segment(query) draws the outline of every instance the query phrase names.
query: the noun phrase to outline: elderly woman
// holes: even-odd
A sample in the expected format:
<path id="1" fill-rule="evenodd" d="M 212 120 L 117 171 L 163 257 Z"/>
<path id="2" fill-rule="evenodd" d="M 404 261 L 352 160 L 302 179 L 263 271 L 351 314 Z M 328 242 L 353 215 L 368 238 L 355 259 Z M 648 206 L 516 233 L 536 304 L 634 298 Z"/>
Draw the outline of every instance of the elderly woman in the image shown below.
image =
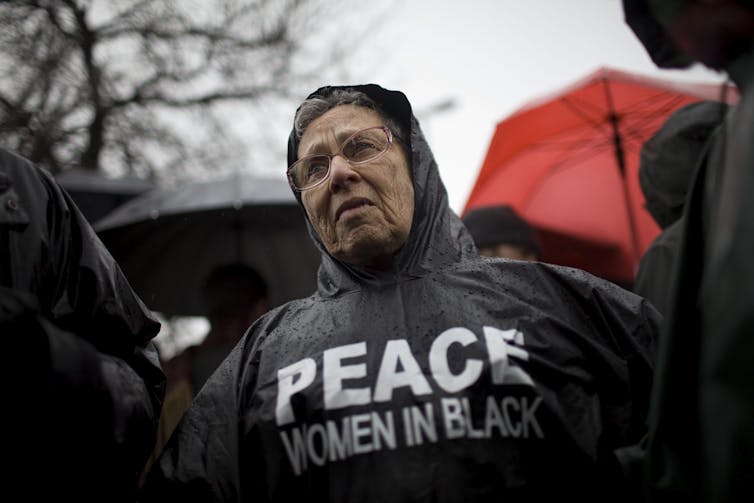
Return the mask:
<path id="1" fill-rule="evenodd" d="M 583 272 L 539 263 L 480 258 L 463 224 L 451 210 L 432 155 L 404 94 L 374 85 L 320 88 L 299 107 L 289 142 L 289 181 L 307 216 L 311 235 L 323 253 L 316 294 L 275 309 L 258 319 L 199 394 L 145 486 L 146 500 L 235 501 L 514 501 L 558 495 L 560 499 L 618 497 L 621 490 L 612 486 L 613 450 L 636 441 L 643 434 L 658 314 L 640 298 Z"/>

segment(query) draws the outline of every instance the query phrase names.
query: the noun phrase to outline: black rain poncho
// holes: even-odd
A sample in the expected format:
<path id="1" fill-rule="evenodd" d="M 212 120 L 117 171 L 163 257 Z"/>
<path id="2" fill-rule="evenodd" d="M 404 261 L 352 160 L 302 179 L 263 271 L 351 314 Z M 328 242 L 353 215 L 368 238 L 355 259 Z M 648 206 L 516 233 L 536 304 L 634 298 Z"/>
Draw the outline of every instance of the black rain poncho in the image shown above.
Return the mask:
<path id="1" fill-rule="evenodd" d="M 393 269 L 377 274 L 334 260 L 311 231 L 323 254 L 316 294 L 285 304 L 260 318 L 201 390 L 148 480 L 144 501 L 428 501 L 447 502 L 536 500 L 545 496 L 598 498 L 606 492 L 616 501 L 622 492 L 608 476 L 614 448 L 633 443 L 644 434 L 658 313 L 639 297 L 582 271 L 536 263 L 480 258 L 459 218 L 450 210 L 434 159 L 404 94 L 372 85 L 358 86 L 410 131 L 410 151 L 415 191 L 415 212 L 409 240 L 396 256 Z M 292 136 L 288 161 L 295 159 L 298 146 Z"/>
<path id="2" fill-rule="evenodd" d="M 138 477 L 153 446 L 165 382 L 153 341 L 160 327 L 129 285 L 121 271 L 67 193 L 61 190 L 50 174 L 22 158 L 0 149 L 0 333 L 3 339 L 3 382 L 6 387 L 3 414 L 10 423 L 4 442 L 6 492 L 30 501 L 47 500 L 51 494 L 60 501 L 132 501 L 136 496 Z"/>

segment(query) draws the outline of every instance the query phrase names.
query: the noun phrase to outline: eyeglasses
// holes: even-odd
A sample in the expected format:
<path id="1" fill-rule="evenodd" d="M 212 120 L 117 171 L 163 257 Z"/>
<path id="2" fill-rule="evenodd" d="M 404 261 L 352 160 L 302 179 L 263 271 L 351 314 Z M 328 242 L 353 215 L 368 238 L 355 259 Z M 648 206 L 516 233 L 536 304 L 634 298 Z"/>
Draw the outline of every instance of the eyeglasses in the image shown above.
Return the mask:
<path id="1" fill-rule="evenodd" d="M 289 182 L 296 191 L 303 191 L 316 187 L 325 181 L 329 177 L 332 159 L 336 156 L 340 155 L 352 165 L 360 165 L 376 160 L 389 150 L 393 140 L 391 130 L 385 126 L 375 126 L 356 132 L 343 142 L 338 152 L 331 154 L 320 154 L 303 157 L 292 164 L 287 171 Z"/>

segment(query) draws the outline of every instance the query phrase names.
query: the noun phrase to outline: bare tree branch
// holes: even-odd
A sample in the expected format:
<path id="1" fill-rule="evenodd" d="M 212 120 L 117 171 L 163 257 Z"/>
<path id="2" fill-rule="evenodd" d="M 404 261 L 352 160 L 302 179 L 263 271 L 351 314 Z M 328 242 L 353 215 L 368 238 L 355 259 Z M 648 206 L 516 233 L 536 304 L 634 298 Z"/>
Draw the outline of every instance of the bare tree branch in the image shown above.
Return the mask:
<path id="1" fill-rule="evenodd" d="M 300 98 L 315 85 L 320 85 L 372 27 L 362 19 L 365 10 L 344 9 L 344 0 L 96 0 L 8 0 L 0 2 L 0 143 L 56 172 L 75 166 L 124 173 L 138 173 L 168 180 L 223 166 L 249 166 L 248 151 L 278 153 L 266 136 L 273 129 L 270 103 Z M 240 119 L 255 122 L 238 137 L 233 127 Z M 334 20 L 341 24 L 330 39 L 323 36 Z M 292 112 L 292 106 L 284 112 L 286 120 Z M 284 138 L 274 141 L 282 146 Z"/>

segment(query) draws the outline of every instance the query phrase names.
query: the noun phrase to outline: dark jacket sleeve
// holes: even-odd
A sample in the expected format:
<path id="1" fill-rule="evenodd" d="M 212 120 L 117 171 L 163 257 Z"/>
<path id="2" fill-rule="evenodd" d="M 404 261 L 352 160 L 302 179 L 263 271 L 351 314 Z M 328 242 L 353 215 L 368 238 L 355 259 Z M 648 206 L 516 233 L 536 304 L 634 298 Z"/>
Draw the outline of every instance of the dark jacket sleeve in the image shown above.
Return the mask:
<path id="1" fill-rule="evenodd" d="M 600 368 L 595 371 L 601 392 L 605 430 L 602 432 L 604 449 L 600 456 L 600 477 L 593 483 L 602 485 L 606 494 L 611 494 L 614 501 L 643 501 L 641 482 L 645 442 L 649 421 L 650 397 L 654 378 L 659 339 L 663 318 L 653 305 L 644 298 L 611 283 L 577 270 L 556 268 L 566 274 L 567 282 L 559 281 L 564 290 L 552 293 L 561 298 L 573 297 L 583 309 L 581 318 L 590 320 L 595 330 L 589 340 L 598 341 L 611 350 L 600 355 L 588 353 L 590 363 L 600 363 Z"/>
<path id="2" fill-rule="evenodd" d="M 636 277 L 633 290 L 639 295 L 647 299 L 663 314 L 667 313 L 672 284 L 672 275 L 682 222 L 678 221 L 669 227 L 651 244 L 642 257 Z"/>
<path id="3" fill-rule="evenodd" d="M 133 291 L 121 271 L 76 206 L 47 173 L 19 157 L 0 151 L 3 205 L 0 211 L 0 246 L 9 253 L 0 260 L 0 330 L 6 343 L 5 353 L 14 371 L 22 375 L 14 391 L 21 407 L 17 426 L 23 441 L 14 452 L 23 462 L 18 464 L 19 471 L 25 474 L 25 462 L 34 467 L 34 490 L 50 490 L 51 484 L 61 495 L 112 501 L 133 499 L 137 477 L 153 445 L 157 421 L 164 391 L 164 378 L 152 340 L 160 326 Z"/>

